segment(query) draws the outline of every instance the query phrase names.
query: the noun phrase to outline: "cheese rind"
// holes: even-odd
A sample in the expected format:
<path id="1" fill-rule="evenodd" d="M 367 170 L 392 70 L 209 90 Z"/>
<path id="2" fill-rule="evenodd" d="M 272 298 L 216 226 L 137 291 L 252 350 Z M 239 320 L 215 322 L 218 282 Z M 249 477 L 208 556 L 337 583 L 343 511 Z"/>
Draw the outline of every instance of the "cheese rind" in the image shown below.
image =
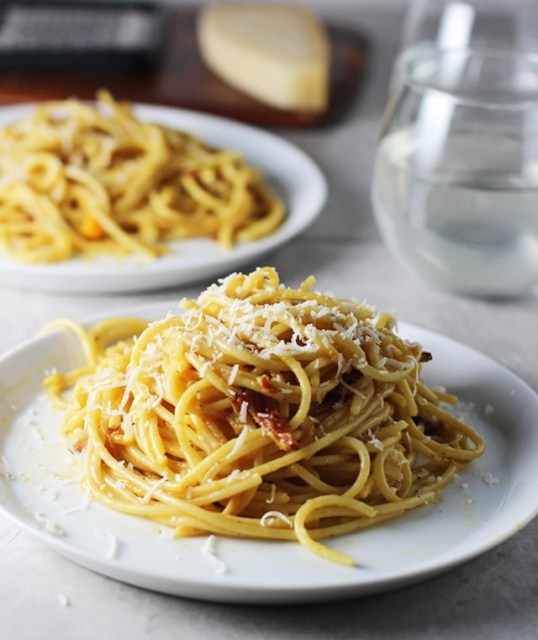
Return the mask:
<path id="1" fill-rule="evenodd" d="M 201 12 L 198 24 L 198 38 L 203 59 L 209 68 L 219 77 L 237 89 L 267 104 L 281 109 L 320 112 L 327 108 L 329 87 L 330 47 L 324 27 L 315 14 L 305 6 L 293 5 L 276 5 L 216 4 L 206 6 Z"/>

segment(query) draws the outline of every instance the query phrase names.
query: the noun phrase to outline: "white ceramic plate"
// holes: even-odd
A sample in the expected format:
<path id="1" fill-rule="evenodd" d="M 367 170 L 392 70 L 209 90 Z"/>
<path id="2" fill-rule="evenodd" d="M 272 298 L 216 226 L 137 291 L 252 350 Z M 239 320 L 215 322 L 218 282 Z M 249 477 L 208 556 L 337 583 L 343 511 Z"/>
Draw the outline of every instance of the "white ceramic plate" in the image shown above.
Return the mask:
<path id="1" fill-rule="evenodd" d="M 19 263 L 0 251 L 0 283 L 48 291 L 78 293 L 105 293 L 139 291 L 167 288 L 226 274 L 243 264 L 256 260 L 290 240 L 312 223 L 324 206 L 327 195 L 326 180 L 317 165 L 300 149 L 282 138 L 259 129 L 226 119 L 185 110 L 147 105 L 135 105 L 135 113 L 140 119 L 191 132 L 215 147 L 238 150 L 252 166 L 258 167 L 285 202 L 288 212 L 285 222 L 275 233 L 256 241 L 239 244 L 230 251 L 224 251 L 211 239 L 191 239 L 172 242 L 170 254 L 152 261 L 135 256 L 120 257 L 103 256 L 93 261 L 74 259 L 62 263 L 47 265 L 27 265 Z M 0 127 L 29 113 L 35 105 L 19 105 L 0 108 Z"/>
<path id="2" fill-rule="evenodd" d="M 169 531 L 144 520 L 120 514 L 87 501 L 78 484 L 76 464 L 67 464 L 66 448 L 59 435 L 60 415 L 49 407 L 40 390 L 44 371 L 53 367 L 65 370 L 78 362 L 81 356 L 75 338 L 62 332 L 41 336 L 0 359 L 0 461 L 0 512 L 59 553 L 88 568 L 127 583 L 177 595 L 212 600 L 248 603 L 292 603 L 329 600 L 375 593 L 426 578 L 480 554 L 516 533 L 538 513 L 538 468 L 536 464 L 538 395 L 516 376 L 488 357 L 449 339 L 417 327 L 401 325 L 400 334 L 422 343 L 435 357 L 425 368 L 428 383 L 445 385 L 462 398 L 460 409 L 486 439 L 488 449 L 483 457 L 462 472 L 437 505 L 426 506 L 398 520 L 367 531 L 335 539 L 329 544 L 355 557 L 358 565 L 350 569 L 326 562 L 295 543 L 264 542 L 216 538 L 212 553 L 208 553 L 207 537 L 173 540 Z M 175 303 L 138 309 L 135 314 L 153 320 L 176 308 Z"/>

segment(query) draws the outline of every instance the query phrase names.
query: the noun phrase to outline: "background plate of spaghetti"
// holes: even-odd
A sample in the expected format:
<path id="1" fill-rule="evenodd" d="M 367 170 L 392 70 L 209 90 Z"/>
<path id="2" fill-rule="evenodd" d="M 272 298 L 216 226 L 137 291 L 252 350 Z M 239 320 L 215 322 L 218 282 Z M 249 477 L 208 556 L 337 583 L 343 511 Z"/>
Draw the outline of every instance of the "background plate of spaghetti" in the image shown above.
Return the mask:
<path id="1" fill-rule="evenodd" d="M 94 293 L 139 291 L 166 288 L 227 273 L 286 243 L 312 223 L 324 206 L 327 193 L 326 180 L 316 163 L 298 147 L 271 133 L 227 119 L 184 110 L 150 105 L 117 103 L 103 91 L 96 104 L 71 101 L 0 107 L 0 283 L 57 292 Z M 191 142 L 190 136 L 223 153 L 209 153 Z M 166 145 L 158 128 L 190 134 L 166 134 Z M 185 146 L 187 157 L 183 160 L 177 150 Z M 176 211 L 186 211 L 179 226 Z M 104 112 L 106 119 L 100 122 L 94 113 Z M 38 124 L 32 119 L 40 108 Z M 131 108 L 134 121 L 127 114 Z"/>
<path id="2" fill-rule="evenodd" d="M 43 389 L 44 377 L 85 365 L 87 356 L 75 331 L 61 329 L 43 334 L 5 355 L 0 362 L 1 411 L 0 450 L 0 508 L 6 516 L 60 554 L 88 568 L 127 583 L 176 595 L 219 601 L 251 603 L 293 603 L 331 600 L 375 593 L 419 581 L 477 556 L 517 533 L 538 511 L 538 468 L 536 464 L 538 397 L 527 385 L 500 364 L 462 344 L 419 327 L 400 324 L 397 334 L 431 352 L 433 359 L 423 365 L 424 382 L 431 390 L 441 385 L 460 398 L 454 414 L 465 419 L 486 442 L 485 453 L 461 467 L 435 501 L 373 527 L 341 535 L 322 541 L 330 550 L 354 560 L 350 567 L 320 557 L 304 544 L 282 540 L 253 540 L 216 534 L 173 538 L 173 529 L 155 521 L 115 511 L 91 499 L 81 485 L 84 456 L 90 461 L 86 442 L 71 439 L 71 451 L 61 430 L 65 412 L 53 408 Z M 177 301 L 134 309 L 128 316 L 154 322 L 149 329 L 156 332 L 163 322 L 174 324 L 189 311 L 179 312 Z M 286 503 L 276 504 L 287 478 L 272 478 L 281 489 L 265 496 L 266 525 L 287 532 L 286 518 L 274 513 L 287 510 Z M 250 446 L 259 435 L 251 425 L 225 449 L 231 462 L 242 446 Z M 138 507 L 152 506 L 164 490 L 162 479 L 139 490 Z M 246 372 L 232 368 L 226 378 L 229 384 L 246 385 Z M 390 437 L 377 431 L 365 438 L 371 455 L 376 454 L 376 434 L 387 444 Z M 269 394 L 282 379 L 270 368 L 271 379 L 262 381 Z M 360 386 L 366 378 L 347 376 L 346 386 Z M 98 471 L 93 480 L 106 484 L 106 473 Z M 119 434 L 113 419 L 107 428 L 112 436 Z M 169 393 L 161 388 L 154 409 Z M 221 410 L 227 403 L 218 400 L 214 408 Z M 206 375 L 217 365 L 213 363 L 203 369 Z M 125 385 L 116 390 L 127 398 Z M 144 346 L 146 339 L 139 338 L 136 344 Z M 293 448 L 283 456 L 298 454 Z M 330 455 L 320 461 L 330 465 Z"/>

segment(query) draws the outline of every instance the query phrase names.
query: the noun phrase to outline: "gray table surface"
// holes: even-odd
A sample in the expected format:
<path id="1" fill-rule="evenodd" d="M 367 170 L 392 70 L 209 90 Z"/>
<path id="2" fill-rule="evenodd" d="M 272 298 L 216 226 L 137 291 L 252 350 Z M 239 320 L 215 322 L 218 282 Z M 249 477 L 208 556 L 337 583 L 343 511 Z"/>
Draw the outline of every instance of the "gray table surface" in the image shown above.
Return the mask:
<path id="1" fill-rule="evenodd" d="M 242 606 L 199 602 L 146 591 L 102 577 L 65 560 L 0 515 L 0 637 L 21 640 L 38 639 L 179 638 L 237 639 L 300 638 L 409 638 L 524 639 L 538 637 L 538 519 L 531 523 L 514 537 L 476 559 L 425 582 L 388 593 L 345 602 L 287 607 Z M 404 3 L 396 1 L 319 0 L 313 4 L 336 23 L 355 25 L 369 35 L 373 48 L 369 75 L 364 89 L 347 118 L 335 127 L 313 130 L 285 130 L 278 132 L 311 154 L 326 173 L 331 190 L 328 204 L 320 219 L 302 236 L 264 260 L 276 266 L 287 283 L 296 284 L 311 272 L 318 277 L 318 289 L 367 300 L 379 309 L 395 310 L 400 319 L 426 327 L 460 341 L 498 360 L 538 391 L 538 370 L 535 364 L 538 351 L 538 296 L 504 303 L 454 297 L 432 288 L 398 268 L 378 238 L 369 203 L 369 189 L 375 145 L 380 128 L 390 66 L 397 44 Z M 64 296 L 0 287 L 0 353 L 34 335 L 48 321 L 60 316 L 80 318 L 102 311 L 114 312 L 132 305 L 196 295 L 202 286 L 198 284 L 176 290 L 139 295 L 97 296 Z M 57 597 L 61 592 L 69 598 L 69 606 L 63 606 Z"/>

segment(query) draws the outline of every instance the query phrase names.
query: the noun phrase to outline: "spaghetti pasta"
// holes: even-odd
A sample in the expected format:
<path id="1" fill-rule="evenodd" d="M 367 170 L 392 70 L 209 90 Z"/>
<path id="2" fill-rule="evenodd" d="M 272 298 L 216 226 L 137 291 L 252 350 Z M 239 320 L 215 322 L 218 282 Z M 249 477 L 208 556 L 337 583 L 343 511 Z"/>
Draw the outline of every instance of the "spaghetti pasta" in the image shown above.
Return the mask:
<path id="1" fill-rule="evenodd" d="M 88 365 L 68 374 L 53 373 L 45 381 L 53 400 L 66 412 L 62 431 L 84 467 L 84 482 L 94 499 L 113 509 L 152 519 L 175 528 L 178 537 L 205 534 L 279 540 L 295 540 L 326 559 L 348 565 L 355 560 L 319 541 L 376 525 L 434 500 L 462 466 L 481 456 L 485 443 L 474 429 L 450 413 L 446 407 L 457 399 L 442 390 L 426 387 L 420 371 L 431 355 L 420 346 L 396 335 L 394 316 L 377 314 L 369 305 L 314 292 L 312 277 L 295 290 L 281 285 L 277 271 L 266 266 L 247 275 L 234 273 L 208 288 L 197 300 L 181 300 L 182 313 L 149 323 L 134 319 L 115 318 L 85 329 L 73 323 L 59 324 L 77 332 L 84 345 Z"/>
<path id="2" fill-rule="evenodd" d="M 274 232 L 285 217 L 285 208 L 258 170 L 246 163 L 238 152 L 211 148 L 191 134 L 138 120 L 129 104 L 116 102 L 106 91 L 100 91 L 95 105 L 74 100 L 44 102 L 26 117 L 0 129 L 0 242 L 11 257 L 26 263 L 48 263 L 64 261 L 76 256 L 88 258 L 102 253 L 133 254 L 154 258 L 166 252 L 172 240 L 204 236 L 215 238 L 225 250 L 237 243 L 256 239 Z"/>

